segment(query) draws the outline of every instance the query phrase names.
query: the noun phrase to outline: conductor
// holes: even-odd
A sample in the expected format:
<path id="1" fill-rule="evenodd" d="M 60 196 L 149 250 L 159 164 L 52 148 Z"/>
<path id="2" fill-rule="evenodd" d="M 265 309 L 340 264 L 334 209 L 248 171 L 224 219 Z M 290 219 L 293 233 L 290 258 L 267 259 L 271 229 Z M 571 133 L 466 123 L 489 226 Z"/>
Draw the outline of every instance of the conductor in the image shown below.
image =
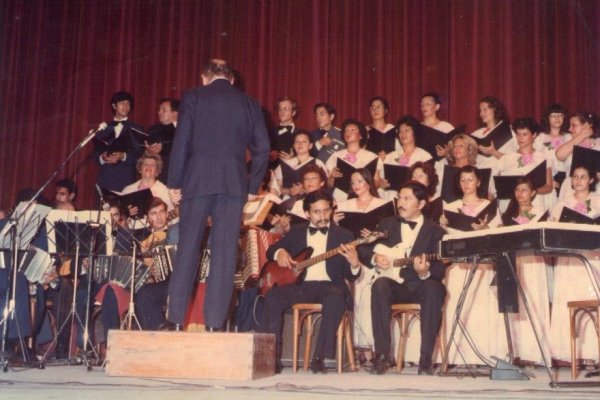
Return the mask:
<path id="1" fill-rule="evenodd" d="M 233 287 L 238 238 L 243 206 L 247 200 L 257 192 L 266 170 L 269 154 L 269 139 L 259 103 L 233 86 L 233 72 L 225 60 L 212 59 L 204 68 L 201 75 L 203 86 L 186 91 L 179 109 L 179 120 L 171 154 L 168 185 L 173 203 L 180 203 L 180 238 L 175 262 L 169 285 L 169 302 L 167 320 L 160 329 L 169 330 L 181 330 L 197 271 L 202 235 L 209 216 L 213 220 L 209 245 L 211 249 L 211 262 L 204 307 L 204 315 L 207 331 L 221 331 L 227 313 Z M 245 156 L 248 149 L 252 158 L 250 171 L 247 170 Z"/>

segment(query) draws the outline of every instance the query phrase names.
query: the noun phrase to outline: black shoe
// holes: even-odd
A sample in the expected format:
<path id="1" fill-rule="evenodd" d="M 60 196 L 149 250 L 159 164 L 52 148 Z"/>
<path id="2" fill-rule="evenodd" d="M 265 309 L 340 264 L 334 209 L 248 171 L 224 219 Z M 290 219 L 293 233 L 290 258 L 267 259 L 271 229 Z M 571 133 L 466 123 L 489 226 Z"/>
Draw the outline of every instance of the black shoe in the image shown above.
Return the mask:
<path id="1" fill-rule="evenodd" d="M 166 321 L 160 325 L 158 329 L 160 331 L 182 331 L 182 326 L 179 324 L 174 323 L 169 321 Z"/>
<path id="2" fill-rule="evenodd" d="M 320 357 L 317 356 L 312 359 L 310 366 L 311 371 L 316 374 L 317 373 L 321 372 L 322 373 L 326 373 L 326 369 L 325 367 L 324 360 Z"/>
<path id="3" fill-rule="evenodd" d="M 418 370 L 418 375 L 426 375 L 431 376 L 435 373 L 433 373 L 433 369 L 431 365 L 427 366 L 423 366 L 419 365 Z"/>
<path id="4" fill-rule="evenodd" d="M 282 363 L 278 361 L 275 365 L 275 374 L 280 374 L 282 372 L 283 368 L 283 367 Z"/>
<path id="5" fill-rule="evenodd" d="M 392 364 L 391 360 L 386 356 L 382 355 L 378 355 L 374 360 L 372 370 L 371 369 L 371 374 L 383 375 L 384 374 L 389 370 Z"/>

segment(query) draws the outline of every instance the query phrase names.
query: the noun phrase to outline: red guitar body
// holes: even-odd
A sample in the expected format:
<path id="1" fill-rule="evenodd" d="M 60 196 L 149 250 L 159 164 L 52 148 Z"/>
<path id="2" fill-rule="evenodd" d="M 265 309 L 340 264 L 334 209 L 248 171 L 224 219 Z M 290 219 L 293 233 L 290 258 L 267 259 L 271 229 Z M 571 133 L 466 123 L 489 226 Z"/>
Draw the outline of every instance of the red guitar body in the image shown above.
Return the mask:
<path id="1" fill-rule="evenodd" d="M 290 285 L 296 283 L 301 272 L 297 272 L 293 269 L 282 267 L 275 261 L 268 261 L 262 269 L 258 284 L 260 295 L 265 295 L 272 288 L 276 286 Z M 312 254 L 313 249 L 309 247 L 300 252 L 297 256 L 293 257 L 294 261 L 299 262 L 309 259 Z"/>

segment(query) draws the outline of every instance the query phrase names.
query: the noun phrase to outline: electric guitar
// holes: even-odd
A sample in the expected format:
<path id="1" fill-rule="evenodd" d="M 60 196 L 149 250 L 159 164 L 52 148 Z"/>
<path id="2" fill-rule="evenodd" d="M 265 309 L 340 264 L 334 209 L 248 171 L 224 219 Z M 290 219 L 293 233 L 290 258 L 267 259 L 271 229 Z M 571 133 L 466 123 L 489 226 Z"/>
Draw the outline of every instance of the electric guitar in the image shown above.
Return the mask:
<path id="1" fill-rule="evenodd" d="M 380 254 L 386 256 L 390 261 L 390 266 L 388 269 L 374 268 L 373 280 L 377 279 L 381 277 L 386 277 L 396 281 L 399 285 L 405 281 L 400 275 L 401 269 L 414 262 L 415 257 L 405 257 L 404 255 L 407 248 L 399 245 L 391 247 L 381 244 L 377 244 L 372 251 L 376 254 Z M 441 258 L 439 254 L 424 254 L 426 261 L 445 261 L 448 259 Z"/>
<path id="2" fill-rule="evenodd" d="M 292 259 L 297 263 L 292 268 L 282 267 L 275 261 L 270 261 L 266 263 L 262 269 L 258 282 L 259 291 L 261 295 L 265 295 L 269 290 L 275 286 L 279 286 L 288 285 L 296 283 L 301 273 L 306 269 L 320 262 L 339 254 L 342 246 L 340 246 L 314 257 L 310 258 L 312 254 L 313 249 L 309 247 L 303 250 Z M 384 238 L 386 234 L 378 232 L 373 232 L 364 238 L 360 238 L 346 244 L 346 246 L 356 246 L 372 242 L 380 238 Z"/>

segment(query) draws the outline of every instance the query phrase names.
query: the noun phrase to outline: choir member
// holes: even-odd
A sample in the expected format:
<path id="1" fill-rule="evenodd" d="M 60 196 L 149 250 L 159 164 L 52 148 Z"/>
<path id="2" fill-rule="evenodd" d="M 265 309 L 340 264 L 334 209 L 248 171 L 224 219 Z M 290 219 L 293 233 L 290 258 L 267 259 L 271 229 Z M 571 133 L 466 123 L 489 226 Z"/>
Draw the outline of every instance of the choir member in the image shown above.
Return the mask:
<path id="1" fill-rule="evenodd" d="M 379 96 L 369 99 L 369 110 L 371 118 L 371 124 L 367 127 L 368 133 L 368 139 L 366 145 L 366 149 L 376 154 L 383 160 L 387 154 L 393 151 L 399 147 L 393 125 L 386 122 L 386 117 L 389 112 L 389 104 L 388 100 Z"/>
<path id="2" fill-rule="evenodd" d="M 514 132 L 511 131 L 508 116 L 501 102 L 497 99 L 493 97 L 485 97 L 479 101 L 479 119 L 482 127 L 471 133 L 471 136 L 478 142 L 479 150 L 483 156 L 479 157 L 477 164 L 479 168 L 488 168 L 490 163 L 494 162 L 493 158 L 500 158 L 504 153 L 517 151 L 517 145 L 514 136 Z"/>
<path id="3" fill-rule="evenodd" d="M 343 149 L 345 146 L 342 136 L 341 130 L 333 125 L 336 114 L 336 110 L 331 104 L 325 103 L 318 103 L 313 107 L 315 118 L 319 128 L 311 133 L 311 139 L 314 144 L 311 155 L 325 163 L 330 156 L 336 151 Z"/>
<path id="4" fill-rule="evenodd" d="M 541 122 L 541 131 L 536 137 L 534 144 L 534 148 L 539 151 L 544 151 L 548 153 L 548 159 L 551 159 L 552 165 L 552 173 L 554 181 L 554 186 L 557 192 L 560 193 L 560 187 L 568 172 L 563 161 L 559 161 L 556 157 L 556 149 L 573 137 L 568 133 L 567 112 L 566 108 L 559 104 L 552 104 L 544 110 Z"/>
<path id="5" fill-rule="evenodd" d="M 427 218 L 433 221 L 439 221 L 443 210 L 443 202 L 441 196 L 436 191 L 439 178 L 433 166 L 428 162 L 423 162 L 419 161 L 412 165 L 410 172 L 410 180 L 418 181 L 427 187 L 428 201 L 422 211 L 423 215 Z"/>
<path id="6" fill-rule="evenodd" d="M 435 129 L 444 133 L 448 133 L 454 130 L 454 126 L 448 122 L 439 119 L 437 115 L 441 107 L 441 100 L 439 94 L 435 92 L 427 92 L 421 98 L 420 106 L 423 117 L 422 124 L 431 128 Z"/>

